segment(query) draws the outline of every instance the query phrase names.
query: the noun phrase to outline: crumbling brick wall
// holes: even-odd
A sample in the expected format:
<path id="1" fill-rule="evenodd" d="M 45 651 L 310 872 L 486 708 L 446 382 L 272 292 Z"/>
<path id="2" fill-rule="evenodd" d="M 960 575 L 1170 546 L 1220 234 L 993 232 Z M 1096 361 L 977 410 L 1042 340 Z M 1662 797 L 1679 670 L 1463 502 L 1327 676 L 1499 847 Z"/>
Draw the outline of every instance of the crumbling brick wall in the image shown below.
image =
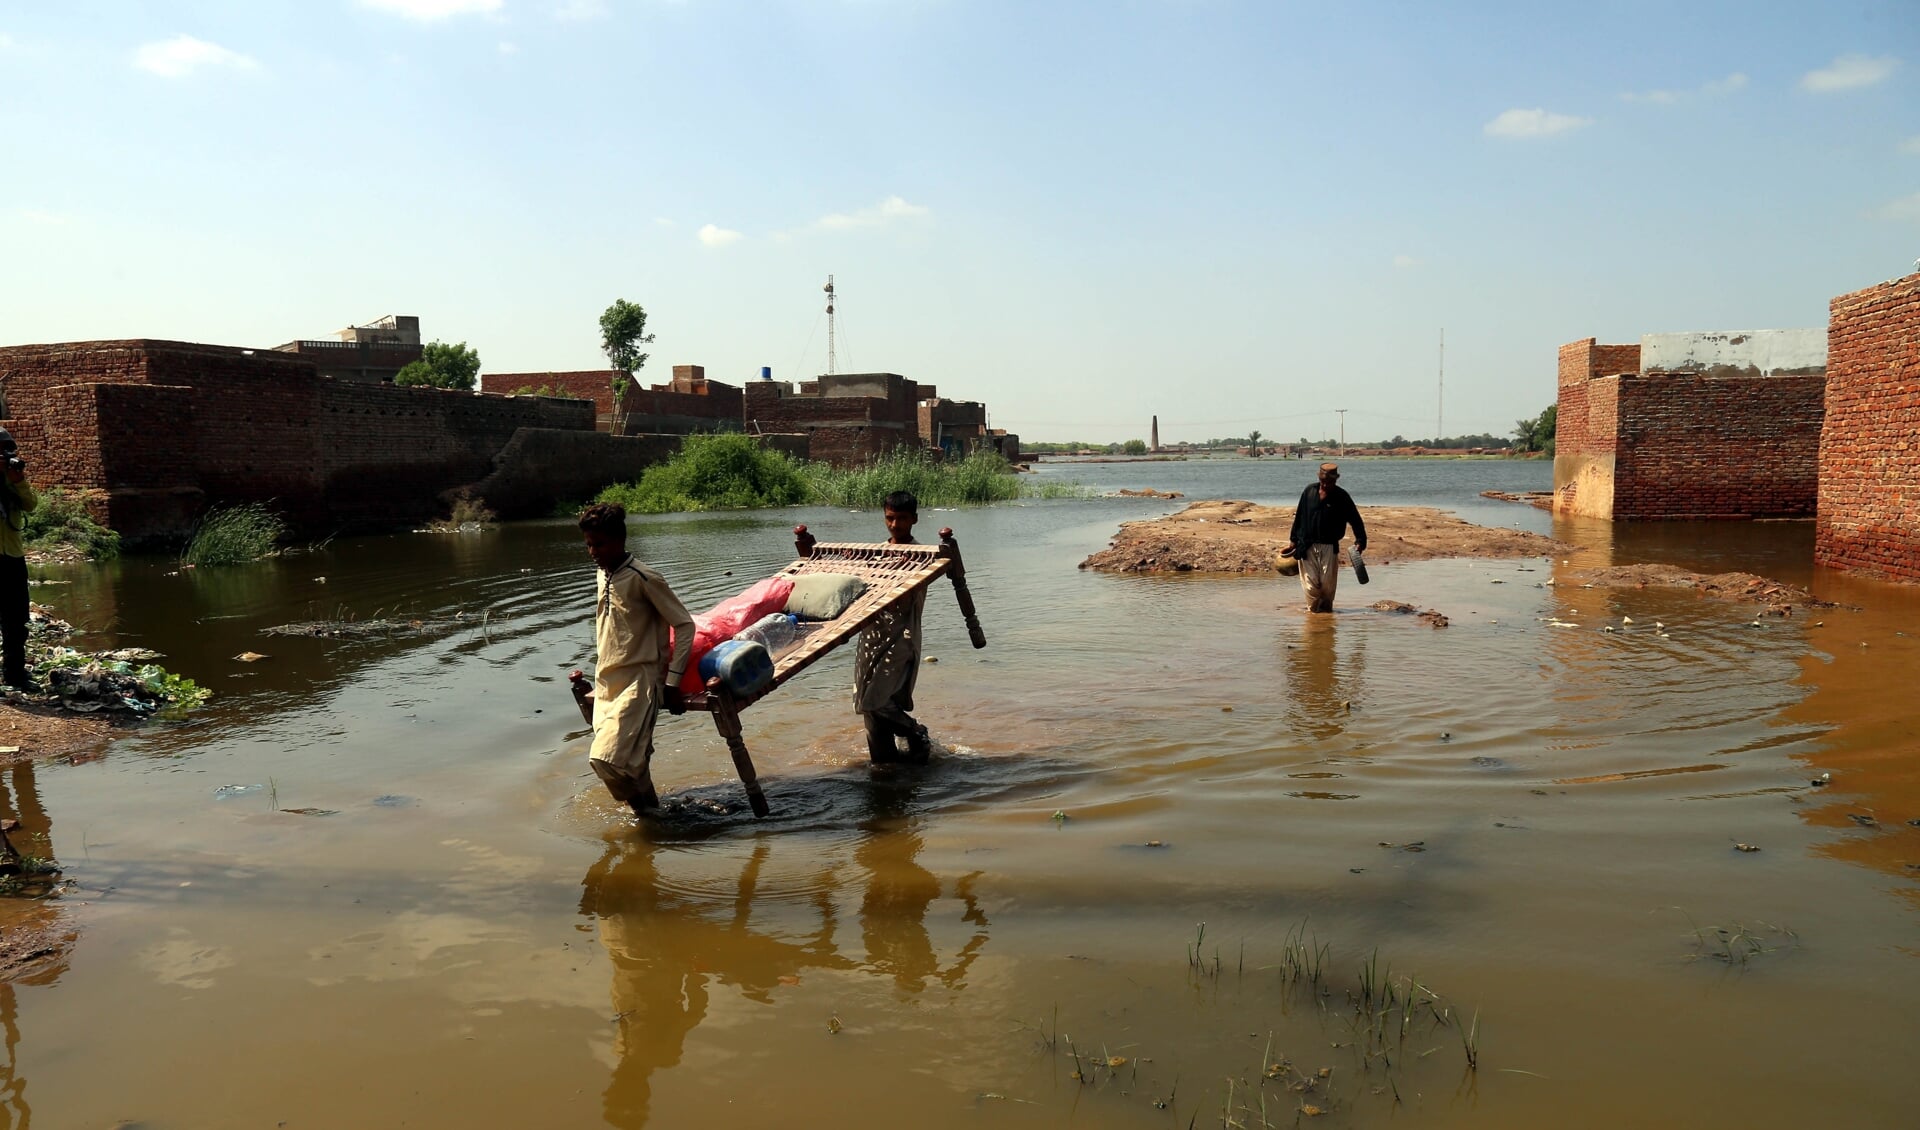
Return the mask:
<path id="1" fill-rule="evenodd" d="M 601 430 L 605 430 L 613 409 L 613 378 L 619 373 L 614 370 L 599 370 L 552 372 L 485 373 L 480 376 L 479 390 L 484 393 L 506 395 L 523 388 L 533 389 L 550 387 L 563 395 L 592 401 Z"/>
<path id="2" fill-rule="evenodd" d="M 1594 337 L 1559 347 L 1554 478 L 1554 511 L 1609 519 L 1612 515 L 1617 435 L 1618 382 L 1607 379 L 1618 374 L 1638 371 L 1639 345 L 1598 345 Z"/>
<path id="3" fill-rule="evenodd" d="M 1903 582 L 1920 582 L 1920 272 L 1832 299 L 1830 306 L 1826 415 L 1819 448 L 1819 507 L 1815 547 L 1817 564 Z"/>

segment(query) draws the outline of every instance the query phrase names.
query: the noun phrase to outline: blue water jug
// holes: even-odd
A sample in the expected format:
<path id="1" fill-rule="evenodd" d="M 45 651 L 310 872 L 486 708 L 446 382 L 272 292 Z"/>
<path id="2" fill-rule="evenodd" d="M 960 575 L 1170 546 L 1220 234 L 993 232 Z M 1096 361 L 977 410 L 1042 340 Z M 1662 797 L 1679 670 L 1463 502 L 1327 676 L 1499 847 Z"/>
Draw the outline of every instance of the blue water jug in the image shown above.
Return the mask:
<path id="1" fill-rule="evenodd" d="M 702 682 L 717 678 L 725 689 L 736 698 L 748 698 L 756 695 L 770 685 L 774 677 L 774 665 L 768 649 L 756 642 L 735 639 L 717 645 L 701 658 L 698 669 Z"/>

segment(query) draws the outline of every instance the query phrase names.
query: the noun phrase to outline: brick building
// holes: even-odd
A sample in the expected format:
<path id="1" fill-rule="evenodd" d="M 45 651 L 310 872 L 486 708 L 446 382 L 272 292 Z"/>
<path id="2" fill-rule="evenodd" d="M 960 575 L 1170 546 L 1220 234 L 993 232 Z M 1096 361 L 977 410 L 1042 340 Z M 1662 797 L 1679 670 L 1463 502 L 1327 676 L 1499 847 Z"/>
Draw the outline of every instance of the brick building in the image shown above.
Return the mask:
<path id="1" fill-rule="evenodd" d="M 742 429 L 744 418 L 744 399 L 740 387 L 707 379 L 703 365 L 675 365 L 669 383 L 629 389 L 625 401 L 621 434 L 687 434 Z M 614 378 L 624 375 L 617 370 L 482 374 L 479 388 L 485 393 L 508 394 L 523 388 L 551 388 L 564 395 L 593 400 L 598 430 L 614 430 Z"/>
<path id="2" fill-rule="evenodd" d="M 1830 306 L 1826 415 L 1820 441 L 1815 559 L 1822 565 L 1905 582 L 1920 582 L 1920 272 L 1832 299 Z"/>
<path id="3" fill-rule="evenodd" d="M 986 445 L 988 430 L 985 404 L 978 402 L 948 400 L 937 396 L 927 396 L 923 389 L 923 397 L 918 406 L 918 435 L 923 445 L 941 452 L 949 458 L 960 459 Z"/>
<path id="4" fill-rule="evenodd" d="M 1747 333 L 1646 335 L 1640 345 L 1601 345 L 1591 338 L 1560 347 L 1554 494 L 1554 512 L 1615 520 L 1718 519 L 1812 515 L 1815 509 L 1826 360 L 1819 331 L 1760 331 Z"/>
<path id="5" fill-rule="evenodd" d="M 746 429 L 754 433 L 803 433 L 809 436 L 810 458 L 840 466 L 853 466 L 903 446 L 921 447 L 921 401 L 938 399 L 936 390 L 893 373 L 831 374 L 798 385 L 770 380 L 752 381 L 745 388 Z"/>
<path id="6" fill-rule="evenodd" d="M 312 361 L 321 376 L 365 383 L 390 383 L 401 369 L 422 357 L 423 349 L 417 316 L 389 315 L 363 326 L 350 326 L 337 332 L 332 339 L 297 340 L 275 347 L 275 351 L 291 353 Z"/>
<path id="7" fill-rule="evenodd" d="M 301 530 L 372 529 L 417 521 L 441 511 L 440 493 L 481 479 L 496 470 L 495 458 L 523 428 L 592 434 L 592 408 L 586 402 L 543 398 L 503 398 L 429 388 L 403 388 L 325 377 L 313 360 L 287 352 L 143 339 L 0 347 L 0 420 L 22 443 L 35 485 L 87 493 L 89 510 L 132 542 L 179 536 L 208 505 L 255 501 L 270 503 Z"/>

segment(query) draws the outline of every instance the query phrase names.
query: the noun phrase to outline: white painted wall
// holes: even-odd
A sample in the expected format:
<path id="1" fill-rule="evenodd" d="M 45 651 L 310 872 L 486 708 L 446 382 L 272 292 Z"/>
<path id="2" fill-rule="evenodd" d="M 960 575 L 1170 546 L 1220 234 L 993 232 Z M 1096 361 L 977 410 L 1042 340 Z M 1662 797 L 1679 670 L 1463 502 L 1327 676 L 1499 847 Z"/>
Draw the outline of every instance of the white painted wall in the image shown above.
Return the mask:
<path id="1" fill-rule="evenodd" d="M 1720 369 L 1745 370 L 1750 366 L 1758 369 L 1761 375 L 1772 375 L 1776 372 L 1825 372 L 1828 331 L 1823 328 L 1646 334 L 1642 336 L 1640 370 L 1646 372 L 1670 370 L 1708 372 Z"/>

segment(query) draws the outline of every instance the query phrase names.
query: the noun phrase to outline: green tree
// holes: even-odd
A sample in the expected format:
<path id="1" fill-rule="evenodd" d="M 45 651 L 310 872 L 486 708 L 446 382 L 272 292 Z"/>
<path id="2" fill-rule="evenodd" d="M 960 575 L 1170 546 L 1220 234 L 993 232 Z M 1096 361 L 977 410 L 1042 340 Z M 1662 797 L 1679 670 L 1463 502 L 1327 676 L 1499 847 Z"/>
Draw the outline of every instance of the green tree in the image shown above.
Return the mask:
<path id="1" fill-rule="evenodd" d="M 1514 450 L 1518 452 L 1531 452 L 1538 449 L 1539 420 L 1535 418 L 1517 420 L 1514 431 L 1515 441 Z"/>
<path id="2" fill-rule="evenodd" d="M 1557 425 L 1557 403 L 1546 407 L 1538 418 L 1536 425 L 1536 441 L 1547 454 L 1554 454 Z"/>
<path id="3" fill-rule="evenodd" d="M 1148 447 L 1145 441 L 1140 439 L 1128 439 L 1122 446 L 1124 453 L 1130 455 L 1145 455 L 1148 451 Z"/>
<path id="4" fill-rule="evenodd" d="M 654 335 L 646 333 L 647 314 L 640 305 L 617 298 L 600 317 L 603 350 L 614 368 L 629 375 L 641 368 L 650 355 L 639 351 L 639 347 L 654 342 Z"/>
<path id="5" fill-rule="evenodd" d="M 421 359 L 407 365 L 396 374 L 392 383 L 402 387 L 425 386 L 449 389 L 472 390 L 481 366 L 481 356 L 463 342 L 454 344 L 435 341 L 423 346 Z"/>

